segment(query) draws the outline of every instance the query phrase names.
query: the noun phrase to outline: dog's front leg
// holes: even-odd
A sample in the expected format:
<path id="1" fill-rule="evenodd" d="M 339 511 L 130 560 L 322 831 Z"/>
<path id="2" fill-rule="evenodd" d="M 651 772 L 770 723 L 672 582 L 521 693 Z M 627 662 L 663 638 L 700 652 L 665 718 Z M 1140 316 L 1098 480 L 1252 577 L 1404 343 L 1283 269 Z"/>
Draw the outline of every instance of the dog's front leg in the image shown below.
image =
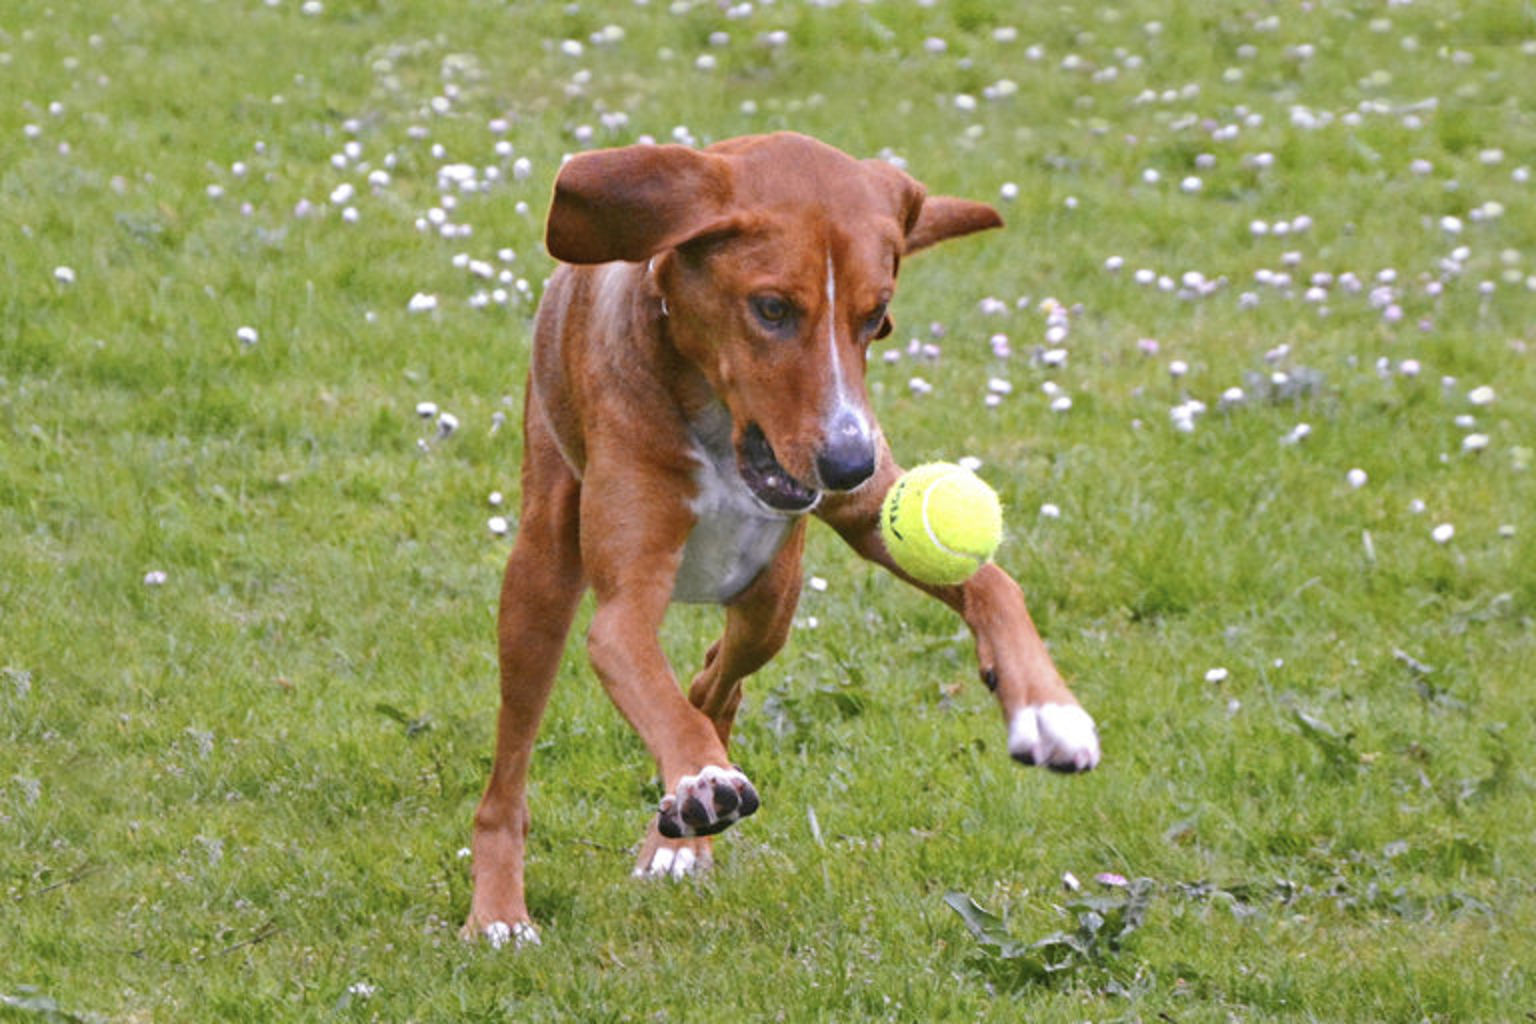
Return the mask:
<path id="1" fill-rule="evenodd" d="M 658 811 L 657 828 L 667 838 L 712 835 L 757 810 L 758 796 L 745 776 L 731 766 L 713 722 L 683 696 L 656 636 L 670 592 L 668 585 L 634 584 L 599 597 L 588 636 L 589 657 L 611 700 L 644 741 L 658 765 L 666 791 Z"/>
<path id="2" fill-rule="evenodd" d="M 1059 673 L 1028 612 L 1021 589 L 1007 573 L 993 563 L 985 565 L 969 580 L 957 586 L 937 586 L 916 581 L 899 569 L 891 559 L 879 532 L 879 510 L 884 494 L 902 472 L 882 444 L 876 476 L 860 490 L 846 495 L 828 496 L 818 512 L 861 556 L 882 566 L 950 606 L 964 619 L 974 636 L 982 681 L 996 694 L 1007 724 L 1009 753 L 1020 762 L 1066 772 L 1086 771 L 1096 766 L 1101 756 L 1095 722 L 1080 706 Z"/>
<path id="3" fill-rule="evenodd" d="M 689 701 L 710 719 L 722 745 L 727 745 L 741 699 L 743 681 L 769 661 L 787 641 L 800 591 L 805 522 L 800 520 L 773 561 L 750 586 L 727 605 L 724 635 L 709 649 L 704 664 L 689 687 Z M 681 877 L 707 871 L 714 859 L 709 836 L 676 839 L 663 836 L 654 822 L 639 847 L 634 874 L 638 877 Z"/>
<path id="4" fill-rule="evenodd" d="M 650 481 L 601 473 L 593 466 L 583 489 L 582 552 L 597 602 L 587 637 L 590 663 L 619 711 L 637 732 L 656 761 L 666 790 L 655 822 L 661 835 L 674 839 L 718 833 L 758 809 L 758 794 L 743 774 L 731 766 L 715 723 L 684 696 L 660 645 L 659 633 L 693 517 L 680 497 L 667 500 L 660 496 L 687 494 L 685 487 L 667 488 Z M 650 501 L 635 499 L 638 493 L 648 494 Z"/>

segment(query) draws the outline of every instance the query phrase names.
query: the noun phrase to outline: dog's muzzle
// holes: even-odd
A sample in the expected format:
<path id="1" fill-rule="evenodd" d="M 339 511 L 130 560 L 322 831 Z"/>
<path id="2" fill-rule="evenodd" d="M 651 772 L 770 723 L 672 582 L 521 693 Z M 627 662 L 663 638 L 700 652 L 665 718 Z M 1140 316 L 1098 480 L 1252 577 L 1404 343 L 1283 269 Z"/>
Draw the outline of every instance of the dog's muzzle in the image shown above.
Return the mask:
<path id="1" fill-rule="evenodd" d="M 747 426 L 737 452 L 738 469 L 743 480 L 756 498 L 771 509 L 788 513 L 804 513 L 814 507 L 820 499 L 820 491 L 799 481 L 780 464 L 760 427 L 754 423 Z"/>

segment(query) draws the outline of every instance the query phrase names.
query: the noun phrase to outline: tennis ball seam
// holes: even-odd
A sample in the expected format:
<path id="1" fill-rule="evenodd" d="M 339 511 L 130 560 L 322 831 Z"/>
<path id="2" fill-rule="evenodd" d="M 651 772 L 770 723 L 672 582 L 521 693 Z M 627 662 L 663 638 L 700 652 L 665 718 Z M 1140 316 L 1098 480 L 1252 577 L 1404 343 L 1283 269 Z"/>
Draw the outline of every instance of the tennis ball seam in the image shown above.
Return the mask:
<path id="1" fill-rule="evenodd" d="M 952 556 L 980 563 L 983 559 L 974 552 L 955 549 L 944 543 L 936 533 L 929 517 L 930 500 L 935 489 L 955 474 L 947 472 L 929 483 L 922 494 L 922 523 L 929 540 L 941 551 Z"/>
<path id="2" fill-rule="evenodd" d="M 1001 532 L 1001 511 L 996 494 L 968 468 L 951 463 L 927 463 L 904 472 L 889 488 L 880 511 L 880 528 L 893 563 L 918 581 L 934 584 L 953 584 L 962 582 L 992 560 Z M 994 521 L 977 533 L 968 517 L 987 506 L 991 506 L 985 517 Z M 941 539 L 941 535 L 955 538 L 954 545 Z"/>

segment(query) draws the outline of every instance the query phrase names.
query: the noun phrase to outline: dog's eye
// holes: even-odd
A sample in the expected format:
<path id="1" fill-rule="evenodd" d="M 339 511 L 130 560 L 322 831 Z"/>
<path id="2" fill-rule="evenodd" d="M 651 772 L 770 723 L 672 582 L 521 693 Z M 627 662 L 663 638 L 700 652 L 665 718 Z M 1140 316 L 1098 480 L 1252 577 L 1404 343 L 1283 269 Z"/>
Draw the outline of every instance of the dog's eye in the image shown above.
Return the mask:
<path id="1" fill-rule="evenodd" d="M 760 295 L 752 298 L 751 303 L 754 314 L 763 324 L 771 329 L 778 330 L 784 328 L 792 320 L 794 311 L 792 305 L 784 298 L 773 295 Z"/>
<path id="2" fill-rule="evenodd" d="M 886 303 L 881 303 L 865 320 L 865 333 L 876 339 L 884 338 L 890 334 L 893 328 L 893 324 L 887 314 L 887 307 Z"/>

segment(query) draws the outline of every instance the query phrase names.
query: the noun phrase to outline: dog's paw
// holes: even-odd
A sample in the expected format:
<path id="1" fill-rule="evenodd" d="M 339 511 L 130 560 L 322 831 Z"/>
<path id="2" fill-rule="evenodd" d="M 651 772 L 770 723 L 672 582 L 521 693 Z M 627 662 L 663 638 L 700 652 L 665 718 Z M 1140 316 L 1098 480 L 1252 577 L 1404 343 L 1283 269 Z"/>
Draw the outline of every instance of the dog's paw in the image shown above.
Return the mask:
<path id="1" fill-rule="evenodd" d="M 674 793 L 663 797 L 659 805 L 656 826 L 661 836 L 671 839 L 713 835 L 755 812 L 760 804 L 757 793 L 744 774 L 735 769 L 706 766 L 696 775 L 688 775 L 680 779 Z"/>
<path id="2" fill-rule="evenodd" d="M 641 879 L 662 879 L 679 880 L 700 875 L 708 871 L 713 865 L 711 841 L 708 837 L 678 840 L 665 838 L 653 827 L 642 844 L 632 876 Z"/>
<path id="3" fill-rule="evenodd" d="M 515 950 L 528 946 L 537 946 L 541 944 L 539 933 L 533 924 L 527 921 L 508 922 L 499 920 L 491 922 L 478 929 L 468 924 L 460 935 L 467 941 L 483 939 L 494 949 L 500 949 L 509 945 Z"/>
<path id="4" fill-rule="evenodd" d="M 1008 749 L 1013 758 L 1027 765 L 1043 765 L 1057 771 L 1072 773 L 1086 771 L 1096 767 L 1100 760 L 1100 746 L 1094 721 L 1082 708 L 1074 704 L 1053 703 L 1025 707 L 1016 712 L 1009 724 Z"/>

